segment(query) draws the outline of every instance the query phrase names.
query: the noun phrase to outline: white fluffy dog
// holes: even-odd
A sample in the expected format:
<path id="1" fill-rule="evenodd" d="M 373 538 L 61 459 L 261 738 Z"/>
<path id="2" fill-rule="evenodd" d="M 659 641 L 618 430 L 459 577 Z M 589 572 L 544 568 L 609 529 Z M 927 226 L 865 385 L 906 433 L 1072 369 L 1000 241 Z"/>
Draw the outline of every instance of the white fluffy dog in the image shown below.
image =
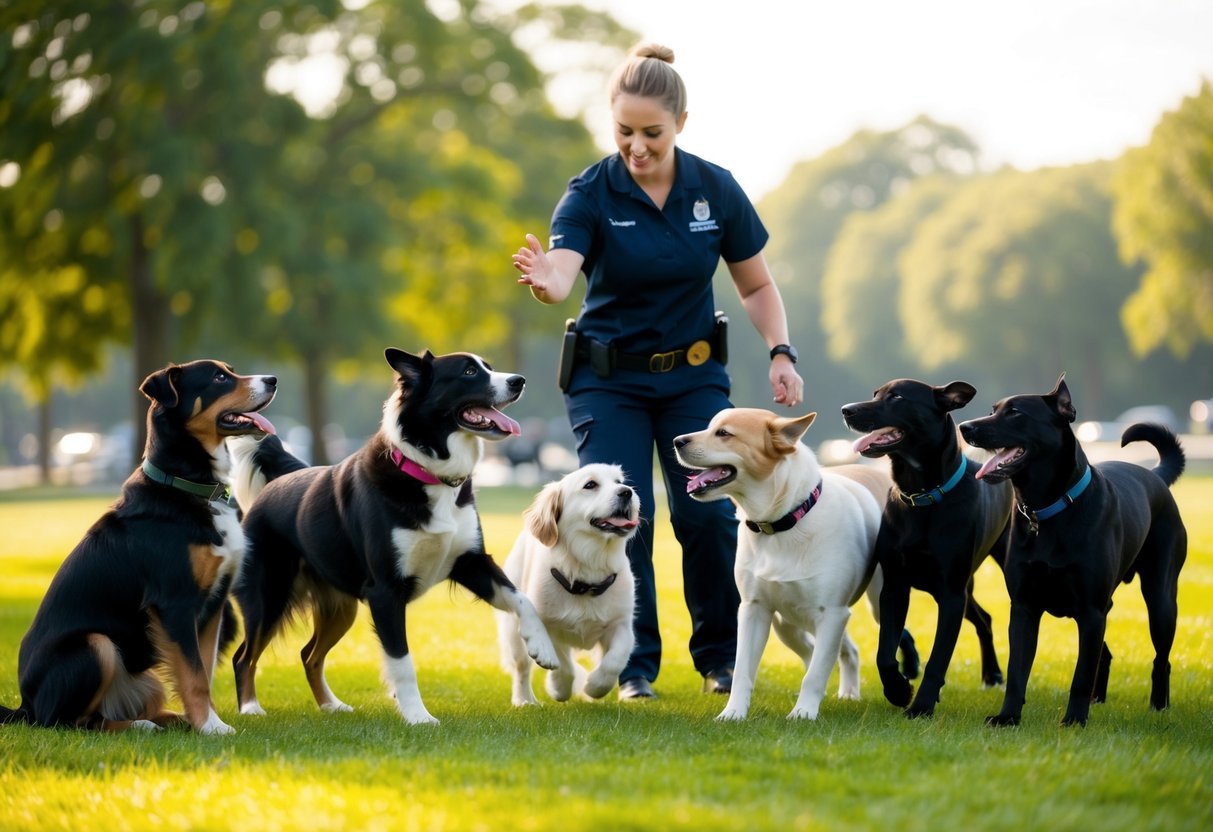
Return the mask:
<path id="1" fill-rule="evenodd" d="M 718 720 L 739 720 L 747 716 L 759 662 L 771 629 L 807 664 L 798 699 L 788 718 L 816 719 L 835 660 L 841 659 L 839 698 L 859 698 L 859 659 L 857 647 L 846 632 L 851 607 L 867 589 L 874 614 L 880 588 L 872 552 L 882 510 L 872 492 L 881 493 L 872 472 L 822 470 L 812 451 L 799 440 L 817 415 L 812 413 L 798 419 L 782 418 L 764 410 L 736 408 L 719 412 L 704 431 L 676 437 L 674 445 L 681 464 L 697 471 L 688 484 L 688 491 L 695 500 L 733 499 L 743 522 L 739 530 L 735 575 L 741 600 L 738 616 L 738 644 L 731 695 Z"/>
<path id="2" fill-rule="evenodd" d="M 510 580 L 532 601 L 555 646 L 561 664 L 547 675 L 545 688 L 553 700 L 565 701 L 575 692 L 600 699 L 613 688 L 633 649 L 634 582 L 624 548 L 639 525 L 639 497 L 624 481 L 624 473 L 618 465 L 589 464 L 544 487 L 524 514 L 524 527 L 503 567 Z M 531 660 L 520 635 L 517 617 L 500 614 L 497 618 L 502 664 L 512 678 L 512 703 L 516 706 L 538 704 L 531 686 Z M 593 651 L 599 664 L 589 673 L 574 658 L 574 650 Z"/>

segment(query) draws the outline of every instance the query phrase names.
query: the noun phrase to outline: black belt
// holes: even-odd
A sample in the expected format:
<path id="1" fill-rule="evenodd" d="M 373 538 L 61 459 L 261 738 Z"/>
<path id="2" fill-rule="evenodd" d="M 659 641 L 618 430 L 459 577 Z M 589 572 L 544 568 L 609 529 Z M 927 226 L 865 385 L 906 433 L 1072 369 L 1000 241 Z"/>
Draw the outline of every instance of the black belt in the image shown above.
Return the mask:
<path id="1" fill-rule="evenodd" d="M 665 373 L 687 364 L 697 366 L 706 362 L 713 354 L 712 345 L 706 340 L 700 340 L 686 346 L 669 351 L 650 354 L 630 354 L 596 342 L 597 349 L 591 349 L 591 339 L 579 336 L 575 353 L 579 359 L 589 361 L 599 375 L 609 375 L 611 370 L 618 369 L 655 373 Z M 604 355 L 607 359 L 609 368 L 593 365 L 601 363 Z"/>

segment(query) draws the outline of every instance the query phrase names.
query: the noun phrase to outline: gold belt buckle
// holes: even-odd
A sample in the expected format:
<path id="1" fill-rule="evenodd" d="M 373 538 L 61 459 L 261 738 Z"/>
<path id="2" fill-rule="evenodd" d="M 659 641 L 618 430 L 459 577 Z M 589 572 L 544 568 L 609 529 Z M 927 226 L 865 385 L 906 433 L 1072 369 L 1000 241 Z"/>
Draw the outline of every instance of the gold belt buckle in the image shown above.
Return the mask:
<path id="1" fill-rule="evenodd" d="M 652 373 L 663 373 L 668 372 L 674 368 L 677 356 L 679 351 L 672 351 L 664 353 L 657 353 L 650 356 L 649 365 L 649 371 Z"/>
<path id="2" fill-rule="evenodd" d="M 709 342 L 705 340 L 698 340 L 688 347 L 686 352 L 687 356 L 687 363 L 692 366 L 699 366 L 706 362 L 711 355 L 711 348 Z"/>

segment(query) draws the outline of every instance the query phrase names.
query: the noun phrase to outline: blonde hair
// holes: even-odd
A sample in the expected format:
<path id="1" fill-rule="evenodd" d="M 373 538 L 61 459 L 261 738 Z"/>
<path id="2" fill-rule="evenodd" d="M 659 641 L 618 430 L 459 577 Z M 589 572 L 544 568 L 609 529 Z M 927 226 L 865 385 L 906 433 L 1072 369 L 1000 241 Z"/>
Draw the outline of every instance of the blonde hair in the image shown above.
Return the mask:
<path id="1" fill-rule="evenodd" d="M 663 107 L 677 118 L 686 113 L 687 101 L 686 88 L 679 74 L 673 69 L 674 51 L 668 47 L 654 43 L 641 43 L 629 50 L 628 57 L 612 75 L 609 84 L 609 100 L 612 105 L 620 94 L 657 99 Z"/>

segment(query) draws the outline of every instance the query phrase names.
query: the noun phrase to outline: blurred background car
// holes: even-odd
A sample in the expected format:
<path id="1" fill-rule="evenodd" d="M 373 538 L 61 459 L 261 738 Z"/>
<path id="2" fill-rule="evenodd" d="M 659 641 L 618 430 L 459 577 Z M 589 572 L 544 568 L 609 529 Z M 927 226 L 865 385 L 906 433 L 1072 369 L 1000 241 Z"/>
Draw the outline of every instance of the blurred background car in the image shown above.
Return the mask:
<path id="1" fill-rule="evenodd" d="M 1110 422 L 1094 421 L 1087 421 L 1079 423 L 1075 430 L 1076 437 L 1083 442 L 1095 442 L 1100 441 L 1119 442 L 1122 433 L 1130 425 L 1141 422 L 1159 423 L 1177 434 L 1184 432 L 1179 420 L 1171 407 L 1163 405 L 1142 405 L 1129 408 Z"/>

